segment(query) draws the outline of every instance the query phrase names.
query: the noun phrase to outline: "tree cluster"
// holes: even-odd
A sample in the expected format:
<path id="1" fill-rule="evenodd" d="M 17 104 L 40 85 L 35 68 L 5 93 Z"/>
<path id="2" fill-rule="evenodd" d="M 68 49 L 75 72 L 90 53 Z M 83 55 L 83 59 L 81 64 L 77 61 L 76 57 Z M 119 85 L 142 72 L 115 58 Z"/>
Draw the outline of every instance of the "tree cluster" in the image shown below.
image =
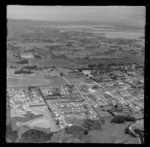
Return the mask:
<path id="1" fill-rule="evenodd" d="M 7 139 L 11 140 L 11 142 L 15 143 L 18 137 L 18 132 L 17 131 L 13 131 L 11 125 L 12 124 L 8 124 L 6 127 L 6 141 Z"/>
<path id="2" fill-rule="evenodd" d="M 111 121 L 111 123 L 121 123 L 119 124 L 124 123 L 130 121 L 132 122 L 135 121 L 135 118 L 131 116 L 125 116 L 117 115 L 119 116 L 114 116 L 114 117 Z"/>
<path id="3" fill-rule="evenodd" d="M 20 140 L 19 141 L 19 142 L 24 143 L 45 143 L 51 139 L 52 135 L 53 134 L 48 134 L 44 132 L 38 130 L 32 129 L 31 129 L 27 131 L 23 134 L 22 135 Z"/>
<path id="4" fill-rule="evenodd" d="M 22 70 L 15 71 L 15 74 L 33 74 L 35 72 L 32 72 L 28 70 L 26 70 L 28 71 L 24 70 L 20 69 Z"/>
<path id="5" fill-rule="evenodd" d="M 18 62 L 16 63 L 23 64 L 28 64 L 30 62 L 26 59 L 24 59 Z"/>

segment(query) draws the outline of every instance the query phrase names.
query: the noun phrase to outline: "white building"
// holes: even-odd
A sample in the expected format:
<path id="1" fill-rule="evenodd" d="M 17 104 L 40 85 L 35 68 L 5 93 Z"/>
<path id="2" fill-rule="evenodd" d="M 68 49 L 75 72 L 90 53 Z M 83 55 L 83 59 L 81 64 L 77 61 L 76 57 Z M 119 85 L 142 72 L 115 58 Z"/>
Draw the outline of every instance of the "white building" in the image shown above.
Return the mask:
<path id="1" fill-rule="evenodd" d="M 21 58 L 26 58 L 27 59 L 34 58 L 33 54 L 31 53 L 23 53 L 22 55 L 21 53 Z"/>
<path id="2" fill-rule="evenodd" d="M 82 73 L 85 75 L 89 75 L 87 76 L 92 77 L 91 72 L 90 70 L 82 70 Z"/>

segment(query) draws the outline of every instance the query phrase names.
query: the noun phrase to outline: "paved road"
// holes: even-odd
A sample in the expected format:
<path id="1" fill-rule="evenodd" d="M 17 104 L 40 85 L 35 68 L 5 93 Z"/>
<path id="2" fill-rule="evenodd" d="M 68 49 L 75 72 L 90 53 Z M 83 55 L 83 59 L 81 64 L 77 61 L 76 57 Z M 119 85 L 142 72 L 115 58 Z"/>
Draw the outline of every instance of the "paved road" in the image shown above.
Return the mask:
<path id="1" fill-rule="evenodd" d="M 84 99 L 91 109 L 92 110 L 96 113 L 93 109 L 90 104 L 80 91 L 76 85 L 75 86 L 76 88 L 78 92 L 79 92 L 83 99 Z M 63 77 L 68 84 L 71 85 L 73 85 L 68 81 L 70 80 L 66 79 L 63 75 Z"/>
<path id="2" fill-rule="evenodd" d="M 92 110 L 96 113 L 94 114 L 98 114 L 94 111 L 96 110 L 93 110 L 93 107 L 92 109 L 91 105 L 83 95 L 80 91 L 76 85 L 75 86 L 76 88 L 78 92 L 79 92 L 83 99 L 84 99 L 91 109 Z"/>
<path id="3" fill-rule="evenodd" d="M 141 144 L 141 139 L 139 135 L 140 134 L 135 133 L 132 128 L 135 124 L 134 122 L 133 124 L 131 124 L 129 128 L 131 132 L 137 136 L 139 141 L 139 144 Z"/>
<path id="4" fill-rule="evenodd" d="M 68 81 L 70 80 L 66 79 L 63 75 L 62 77 L 69 85 L 73 85 Z"/>

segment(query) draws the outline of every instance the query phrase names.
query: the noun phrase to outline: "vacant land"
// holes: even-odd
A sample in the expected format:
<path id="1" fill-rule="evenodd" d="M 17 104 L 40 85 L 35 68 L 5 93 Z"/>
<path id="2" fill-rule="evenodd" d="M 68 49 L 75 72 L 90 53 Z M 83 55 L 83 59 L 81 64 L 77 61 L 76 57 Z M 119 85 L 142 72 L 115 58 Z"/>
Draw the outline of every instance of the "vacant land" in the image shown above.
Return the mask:
<path id="1" fill-rule="evenodd" d="M 134 138 L 129 135 L 125 134 L 124 135 L 124 130 L 127 126 L 130 123 L 122 124 L 111 124 L 110 121 L 112 119 L 108 118 L 104 118 L 105 122 L 102 126 L 102 130 L 93 130 L 88 132 L 88 135 L 81 138 L 75 137 L 71 135 L 65 133 L 65 131 L 63 130 L 59 132 L 54 133 L 54 134 L 51 139 L 51 142 L 65 142 L 65 143 L 69 142 L 69 140 L 77 139 L 79 142 L 86 143 L 112 143 L 133 144 L 138 144 L 138 138 Z"/>
<path id="2" fill-rule="evenodd" d="M 16 117 L 14 117 L 14 111 L 12 111 L 12 115 L 13 123 L 15 127 L 15 128 L 13 128 L 14 130 L 17 126 L 17 128 L 21 126 L 29 126 L 31 128 L 36 127 L 40 127 L 48 129 L 53 132 L 54 130 L 54 132 L 59 130 L 59 129 L 56 125 L 52 115 L 48 109 L 47 106 L 35 106 L 37 107 L 32 107 L 31 106 L 30 111 L 37 117 L 33 118 L 33 115 L 31 119 L 30 115 L 26 115 L 26 119 L 25 120 L 24 115 Z"/>
<path id="3" fill-rule="evenodd" d="M 41 79 L 37 79 L 26 77 L 28 78 L 24 77 L 11 77 L 9 78 L 8 76 L 7 81 L 7 87 L 23 87 L 34 86 L 45 85 L 49 85 L 50 84 L 50 80 Z"/>

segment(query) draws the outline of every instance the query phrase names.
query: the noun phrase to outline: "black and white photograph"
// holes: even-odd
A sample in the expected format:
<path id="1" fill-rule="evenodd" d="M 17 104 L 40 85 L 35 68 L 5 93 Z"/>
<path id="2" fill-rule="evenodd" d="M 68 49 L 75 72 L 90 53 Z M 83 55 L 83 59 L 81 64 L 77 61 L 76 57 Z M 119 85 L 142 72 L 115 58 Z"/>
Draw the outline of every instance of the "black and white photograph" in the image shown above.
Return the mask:
<path id="1" fill-rule="evenodd" d="M 144 144 L 144 87 L 145 37 L 146 15 L 146 6 L 127 6 L 123 5 L 97 6 L 88 6 L 38 5 L 7 5 L 6 23 L 7 27 L 6 52 L 7 55 L 6 62 L 7 73 L 6 78 L 6 100 L 7 104 L 6 109 L 6 143 L 73 143 L 90 144 L 94 143 L 101 144 Z"/>

